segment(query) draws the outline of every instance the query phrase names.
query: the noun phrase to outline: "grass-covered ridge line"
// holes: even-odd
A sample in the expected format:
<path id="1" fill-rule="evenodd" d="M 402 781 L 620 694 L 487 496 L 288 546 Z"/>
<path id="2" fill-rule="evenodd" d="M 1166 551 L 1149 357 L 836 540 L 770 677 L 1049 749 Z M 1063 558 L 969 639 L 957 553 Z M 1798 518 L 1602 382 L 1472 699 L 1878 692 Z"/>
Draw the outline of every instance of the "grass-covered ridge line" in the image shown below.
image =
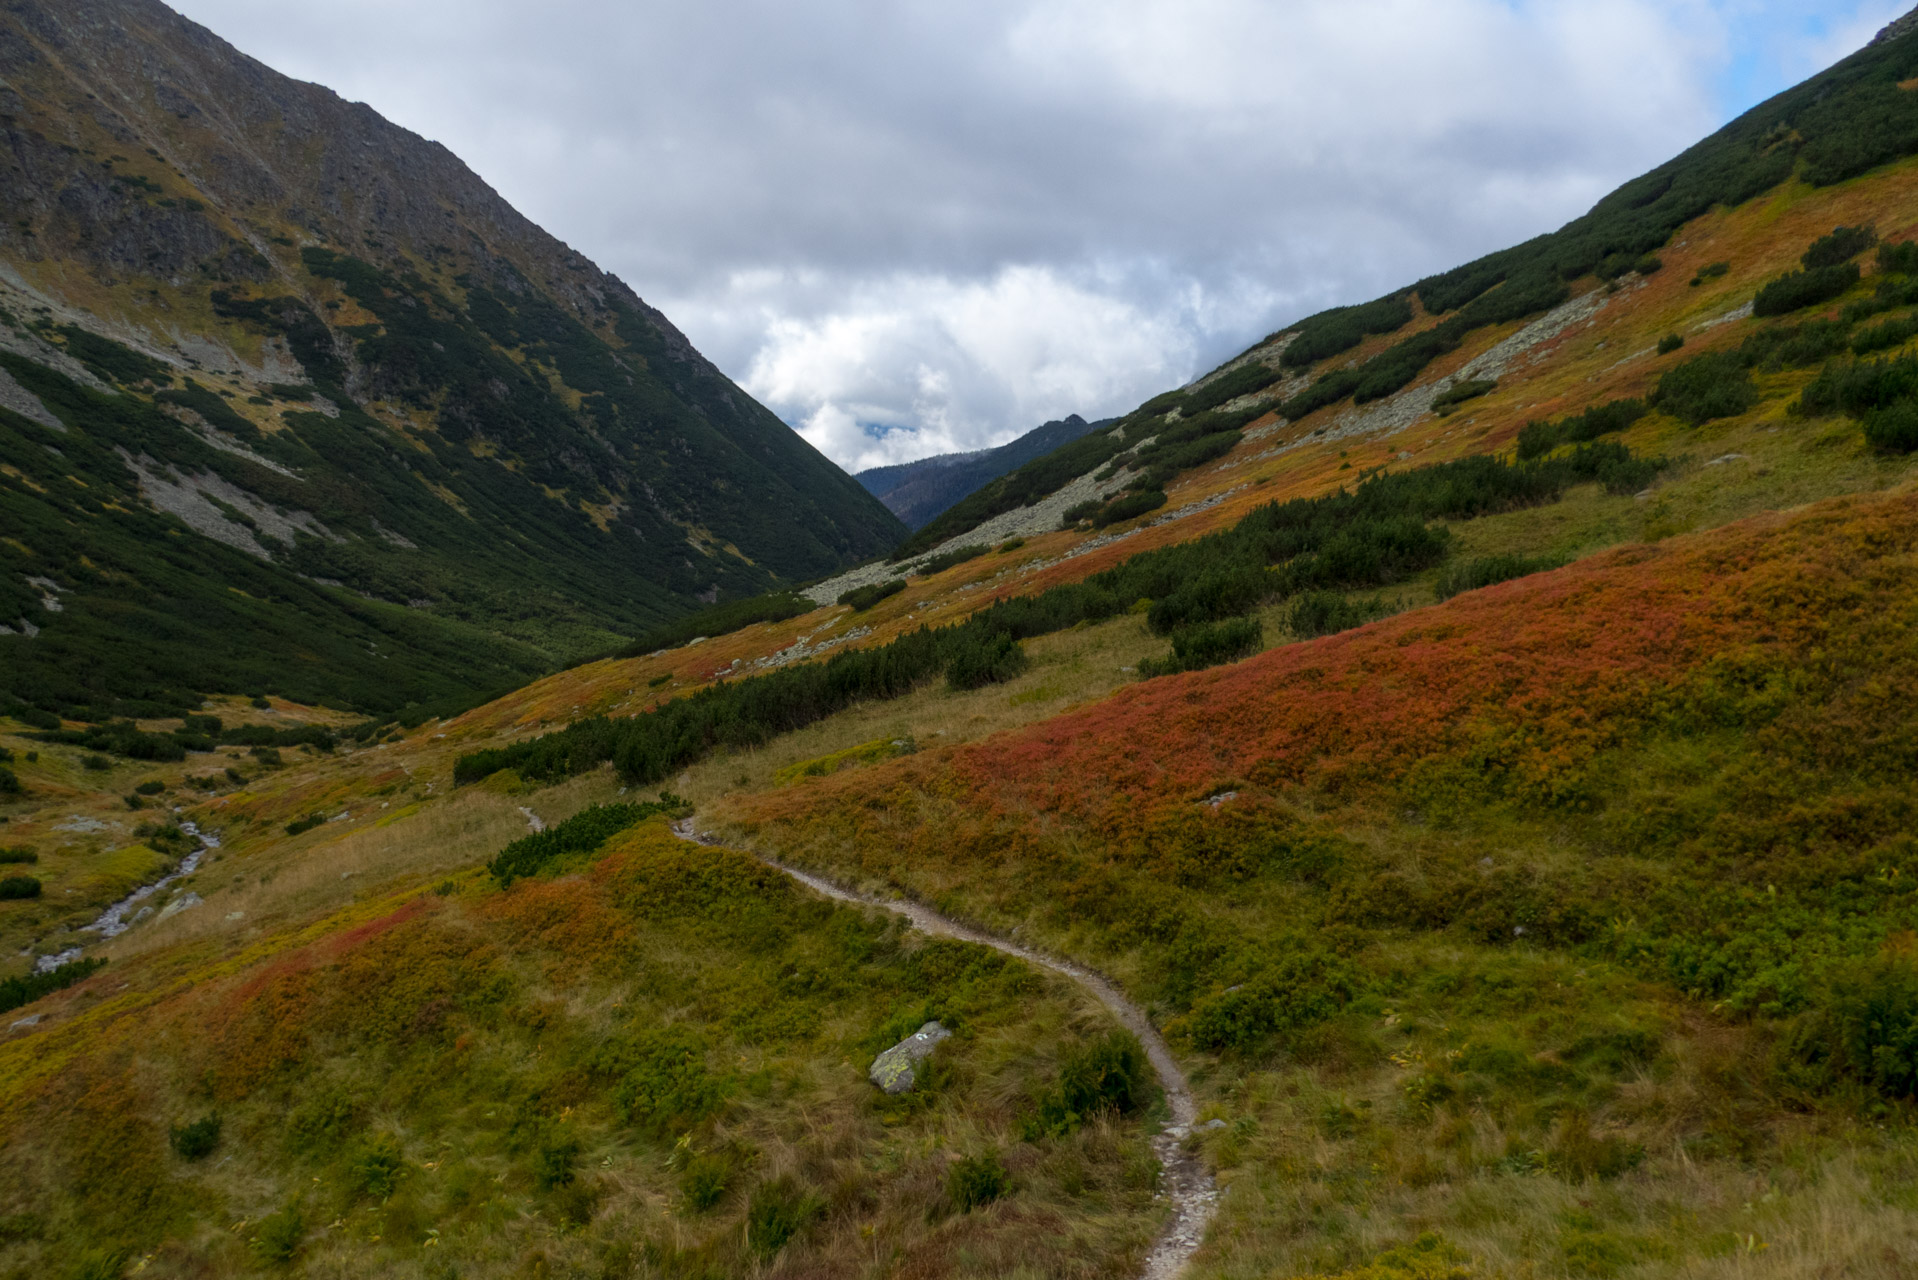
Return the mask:
<path id="1" fill-rule="evenodd" d="M 631 718 L 582 720 L 556 733 L 460 757 L 455 781 L 467 784 L 508 768 L 534 781 L 553 782 L 613 762 L 630 784 L 654 785 L 717 748 L 754 746 L 866 700 L 895 699 L 942 673 L 954 688 L 974 688 L 1008 679 L 1025 669 L 1018 641 L 1117 616 L 1145 599 L 1152 629 L 1168 635 L 1246 614 L 1271 599 L 1303 592 L 1386 585 L 1439 563 L 1446 554 L 1446 535 L 1426 522 L 1444 518 L 1470 518 L 1553 500 L 1571 485 L 1596 479 L 1624 492 L 1641 486 L 1659 466 L 1612 444 L 1587 444 L 1562 457 L 1518 465 L 1485 456 L 1364 479 L 1353 491 L 1259 508 L 1229 531 L 1135 556 L 1111 570 L 1031 596 L 1005 600 L 954 626 L 922 629 L 878 648 L 841 653 L 822 664 L 807 664 L 708 688 Z M 1242 631 L 1223 631 L 1184 640 L 1177 661 L 1183 666 L 1242 654 L 1250 643 Z"/>

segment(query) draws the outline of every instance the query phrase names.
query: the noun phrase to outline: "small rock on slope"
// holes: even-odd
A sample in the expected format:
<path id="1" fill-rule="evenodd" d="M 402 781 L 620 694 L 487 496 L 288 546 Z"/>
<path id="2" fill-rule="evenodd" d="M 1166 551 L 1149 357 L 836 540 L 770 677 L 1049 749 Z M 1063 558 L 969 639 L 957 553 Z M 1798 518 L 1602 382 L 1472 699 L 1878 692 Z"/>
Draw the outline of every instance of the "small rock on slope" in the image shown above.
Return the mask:
<path id="1" fill-rule="evenodd" d="M 929 1056 L 940 1042 L 950 1037 L 951 1033 L 936 1021 L 930 1021 L 903 1041 L 878 1055 L 868 1072 L 870 1080 L 889 1096 L 911 1091 L 915 1083 L 915 1067 Z"/>

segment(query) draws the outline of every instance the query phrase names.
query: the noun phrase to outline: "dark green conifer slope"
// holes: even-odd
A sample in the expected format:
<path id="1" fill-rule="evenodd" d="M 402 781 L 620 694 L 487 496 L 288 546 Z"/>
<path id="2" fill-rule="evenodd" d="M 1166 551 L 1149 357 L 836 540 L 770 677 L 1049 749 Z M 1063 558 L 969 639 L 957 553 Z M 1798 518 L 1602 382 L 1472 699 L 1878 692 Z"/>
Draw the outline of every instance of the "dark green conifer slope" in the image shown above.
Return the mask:
<path id="1" fill-rule="evenodd" d="M 450 153 L 321 88 L 280 77 L 152 0 L 23 0 L 0 10 L 0 418 L 0 694 L 64 713 L 192 705 L 200 692 L 266 690 L 384 710 L 487 691 L 616 644 L 706 603 L 822 576 L 891 546 L 905 530 L 877 500 L 727 379 L 634 292 L 520 216 Z"/>

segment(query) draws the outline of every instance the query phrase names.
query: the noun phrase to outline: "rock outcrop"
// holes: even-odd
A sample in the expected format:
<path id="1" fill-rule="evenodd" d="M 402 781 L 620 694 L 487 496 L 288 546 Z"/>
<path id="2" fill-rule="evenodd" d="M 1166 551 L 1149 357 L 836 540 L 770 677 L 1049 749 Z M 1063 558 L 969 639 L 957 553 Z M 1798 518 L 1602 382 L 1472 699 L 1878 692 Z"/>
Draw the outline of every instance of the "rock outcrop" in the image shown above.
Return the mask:
<path id="1" fill-rule="evenodd" d="M 930 1021 L 909 1037 L 877 1056 L 868 1072 L 870 1080 L 889 1096 L 911 1091 L 916 1082 L 916 1070 L 951 1033 L 937 1021 Z"/>

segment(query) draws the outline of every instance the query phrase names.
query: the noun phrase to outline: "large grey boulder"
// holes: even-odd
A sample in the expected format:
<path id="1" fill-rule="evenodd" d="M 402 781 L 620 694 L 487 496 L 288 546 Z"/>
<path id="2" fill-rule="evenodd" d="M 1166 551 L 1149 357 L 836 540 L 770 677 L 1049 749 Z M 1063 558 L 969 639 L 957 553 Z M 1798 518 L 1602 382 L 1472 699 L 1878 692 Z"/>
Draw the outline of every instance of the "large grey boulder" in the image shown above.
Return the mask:
<path id="1" fill-rule="evenodd" d="M 952 1033 L 936 1021 L 930 1021 L 909 1037 L 878 1055 L 869 1071 L 869 1079 L 889 1096 L 911 1091 L 915 1083 L 915 1068 L 929 1056 L 940 1042 L 950 1037 Z"/>

